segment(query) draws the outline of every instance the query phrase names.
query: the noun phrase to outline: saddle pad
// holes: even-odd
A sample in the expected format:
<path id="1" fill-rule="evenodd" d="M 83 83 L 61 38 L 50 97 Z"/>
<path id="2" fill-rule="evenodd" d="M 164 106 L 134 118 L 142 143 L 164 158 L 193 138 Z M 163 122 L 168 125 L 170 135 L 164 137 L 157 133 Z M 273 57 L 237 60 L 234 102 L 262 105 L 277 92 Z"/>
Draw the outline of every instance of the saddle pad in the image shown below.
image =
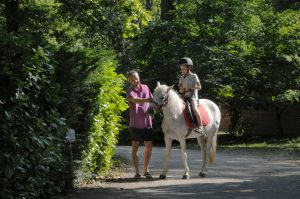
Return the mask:
<path id="1" fill-rule="evenodd" d="M 210 119 L 207 111 L 204 106 L 200 104 L 199 106 L 198 104 L 198 109 L 200 113 L 201 121 L 202 126 L 206 126 L 210 121 Z M 186 125 L 189 128 L 195 128 L 196 126 L 189 117 L 187 112 L 186 109 L 186 105 L 184 105 L 183 108 L 184 117 Z"/>

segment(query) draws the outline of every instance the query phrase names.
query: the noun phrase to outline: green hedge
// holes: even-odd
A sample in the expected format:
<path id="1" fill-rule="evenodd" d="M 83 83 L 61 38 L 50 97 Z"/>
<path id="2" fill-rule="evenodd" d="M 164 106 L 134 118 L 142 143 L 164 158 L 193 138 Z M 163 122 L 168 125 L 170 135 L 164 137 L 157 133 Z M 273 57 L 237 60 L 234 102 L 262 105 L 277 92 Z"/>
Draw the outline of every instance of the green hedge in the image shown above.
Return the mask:
<path id="1" fill-rule="evenodd" d="M 113 156 L 119 130 L 121 126 L 121 114 L 127 107 L 123 93 L 123 85 L 126 78 L 122 75 L 118 75 L 115 71 L 117 63 L 114 53 L 109 51 L 100 51 L 82 46 L 76 48 L 66 45 L 52 46 L 45 37 L 36 40 L 30 35 L 16 35 L 2 33 L 0 43 L 0 63 L 2 67 L 0 73 L 0 125 L 1 133 L 0 142 L 1 146 L 0 153 L 0 178 L 1 198 L 43 198 L 63 191 L 65 181 L 64 177 L 66 173 L 64 155 L 65 148 L 63 140 L 67 127 L 75 128 L 77 141 L 75 145 L 74 155 L 77 160 L 84 160 L 85 166 L 90 172 L 99 173 L 104 171 L 111 167 L 111 160 Z"/>
<path id="2" fill-rule="evenodd" d="M 1 33 L 0 38 L 0 122 L 0 128 L 1 132 L 0 141 L 0 195 L 2 199 L 9 198 L 13 199 L 24 198 L 38 198 L 61 191 L 64 182 L 61 178 L 64 166 L 64 162 L 62 158 L 62 139 L 64 135 L 64 122 L 56 108 L 59 102 L 57 93 L 58 85 L 53 82 L 54 68 L 50 60 L 50 56 L 46 50 L 35 44 L 36 40 L 29 35 L 13 35 Z M 47 43 L 46 39 L 43 43 Z"/>
<path id="3" fill-rule="evenodd" d="M 92 124 L 89 135 L 89 142 L 84 153 L 85 159 L 85 167 L 89 169 L 92 173 L 99 173 L 108 169 L 112 166 L 112 158 L 115 152 L 115 146 L 117 143 L 118 133 L 121 128 L 121 121 L 122 119 L 121 114 L 128 106 L 124 97 L 122 97 L 123 89 L 123 85 L 125 78 L 123 75 L 119 75 L 115 72 L 116 62 L 112 57 L 103 61 L 101 66 L 90 76 L 90 83 L 97 83 L 100 88 L 100 92 L 96 98 L 95 102 L 95 107 L 97 111 L 95 110 Z"/>
<path id="4" fill-rule="evenodd" d="M 42 1 L 38 0 L 26 1 L 17 1 L 9 0 L 4 4 L 0 4 L 0 46 L 0 192 L 0 198 L 45 198 L 63 191 L 65 181 L 64 177 L 66 167 L 64 157 L 65 148 L 63 140 L 67 128 L 72 128 L 76 130 L 76 142 L 73 149 L 75 159 L 80 161 L 84 159 L 86 168 L 95 173 L 103 171 L 110 167 L 118 132 L 121 127 L 121 113 L 127 106 L 122 96 L 124 77 L 115 72 L 118 49 L 124 45 L 124 38 L 133 37 L 140 28 L 131 22 L 139 20 L 144 26 L 149 17 L 138 1 L 100 1 L 93 0 L 85 2 L 58 0 Z"/>

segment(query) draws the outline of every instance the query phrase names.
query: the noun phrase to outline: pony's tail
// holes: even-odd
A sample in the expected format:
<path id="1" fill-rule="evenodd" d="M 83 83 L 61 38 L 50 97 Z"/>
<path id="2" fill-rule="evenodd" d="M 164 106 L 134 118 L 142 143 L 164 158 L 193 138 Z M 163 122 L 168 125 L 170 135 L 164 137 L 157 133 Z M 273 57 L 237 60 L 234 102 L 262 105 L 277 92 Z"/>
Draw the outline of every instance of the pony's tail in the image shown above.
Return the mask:
<path id="1" fill-rule="evenodd" d="M 213 136 L 212 141 L 212 143 L 210 152 L 209 161 L 210 164 L 214 162 L 216 157 L 217 140 L 217 133 Z"/>

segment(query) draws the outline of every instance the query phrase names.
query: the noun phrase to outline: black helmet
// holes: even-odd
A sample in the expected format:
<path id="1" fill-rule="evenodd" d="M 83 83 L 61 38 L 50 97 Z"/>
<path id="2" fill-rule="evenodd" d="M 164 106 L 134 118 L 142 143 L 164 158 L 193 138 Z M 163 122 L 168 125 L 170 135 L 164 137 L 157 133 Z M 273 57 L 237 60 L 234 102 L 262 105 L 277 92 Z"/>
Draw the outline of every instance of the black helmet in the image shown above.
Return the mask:
<path id="1" fill-rule="evenodd" d="M 178 63 L 179 65 L 184 64 L 186 64 L 191 67 L 193 66 L 193 64 L 192 60 L 188 57 L 182 57 L 179 61 Z"/>

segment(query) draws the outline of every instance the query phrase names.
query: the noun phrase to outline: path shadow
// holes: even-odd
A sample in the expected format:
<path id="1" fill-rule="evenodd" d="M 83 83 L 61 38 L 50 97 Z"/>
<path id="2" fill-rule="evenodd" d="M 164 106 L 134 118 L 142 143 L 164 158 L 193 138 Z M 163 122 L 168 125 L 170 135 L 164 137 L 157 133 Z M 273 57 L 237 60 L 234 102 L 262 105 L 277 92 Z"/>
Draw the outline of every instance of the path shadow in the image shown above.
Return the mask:
<path id="1" fill-rule="evenodd" d="M 153 177 L 154 178 L 148 178 L 143 177 L 139 178 L 120 178 L 110 179 L 106 179 L 105 182 L 122 183 L 130 183 L 143 182 L 156 181 L 161 180 L 161 179 Z"/>

